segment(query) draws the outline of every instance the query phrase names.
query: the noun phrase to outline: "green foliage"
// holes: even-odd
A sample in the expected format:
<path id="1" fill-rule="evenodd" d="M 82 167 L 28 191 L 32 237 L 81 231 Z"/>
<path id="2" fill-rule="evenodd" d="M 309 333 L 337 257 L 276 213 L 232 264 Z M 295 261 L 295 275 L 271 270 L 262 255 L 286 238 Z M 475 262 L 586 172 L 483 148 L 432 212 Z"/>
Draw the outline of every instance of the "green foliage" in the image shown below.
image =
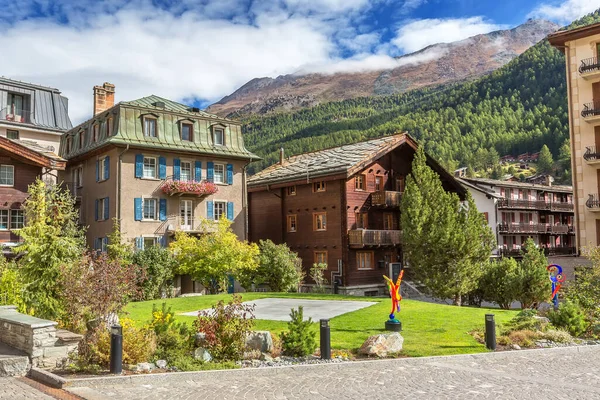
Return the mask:
<path id="1" fill-rule="evenodd" d="M 25 302 L 25 295 L 26 288 L 19 270 L 14 262 L 7 261 L 5 257 L 0 256 L 0 305 L 12 305 L 16 306 L 18 311 L 22 313 L 28 313 L 27 306 Z"/>
<path id="2" fill-rule="evenodd" d="M 571 140 L 567 139 L 565 141 L 559 149 L 559 152 L 558 161 L 560 164 L 561 168 L 565 170 L 569 170 L 571 166 L 571 154 L 570 141 Z"/>
<path id="3" fill-rule="evenodd" d="M 493 234 L 482 214 L 478 212 L 472 196 L 467 192 L 466 204 L 462 204 L 457 194 L 445 192 L 438 175 L 427 165 L 424 151 L 421 146 L 415 156 L 412 167 L 412 172 L 407 178 L 405 191 L 402 197 L 401 208 L 401 224 L 404 233 L 403 240 L 407 260 L 414 269 L 415 279 L 423 283 L 434 296 L 442 298 L 452 297 L 457 305 L 461 305 L 461 297 L 476 288 L 483 271 L 482 267 L 488 259 L 495 242 Z"/>
<path id="4" fill-rule="evenodd" d="M 75 199 L 67 192 L 62 191 L 58 186 L 48 186 L 38 178 L 28 189 L 28 198 L 23 205 L 25 212 L 25 226 L 16 233 L 22 238 L 22 244 L 16 248 L 16 252 L 23 255 L 19 262 L 20 273 L 27 287 L 25 300 L 28 308 L 37 316 L 49 319 L 58 319 L 62 313 L 64 306 L 60 298 L 60 267 L 70 264 L 79 259 L 84 252 L 85 248 L 84 230 L 78 226 L 78 213 L 75 207 Z"/>
<path id="5" fill-rule="evenodd" d="M 113 220 L 113 228 L 112 232 L 108 235 L 108 239 L 107 252 L 110 259 L 118 262 L 122 265 L 127 265 L 131 264 L 132 260 L 131 260 L 134 250 L 132 244 L 128 243 L 123 240 L 122 232 L 121 232 L 119 220 L 115 217 Z"/>
<path id="6" fill-rule="evenodd" d="M 548 273 L 546 269 L 548 265 L 548 261 L 542 249 L 538 248 L 532 238 L 528 238 L 524 245 L 523 259 L 519 264 L 517 278 L 519 282 L 517 296 L 517 300 L 521 302 L 522 309 L 531 308 L 543 301 L 549 300 L 551 293 L 551 283 L 548 277 Z"/>
<path id="7" fill-rule="evenodd" d="M 175 315 L 165 303 L 163 303 L 160 310 L 154 304 L 152 312 L 152 319 L 149 325 L 156 335 L 157 347 L 153 357 L 155 360 L 160 359 L 166 360 L 169 365 L 174 366 L 181 370 L 195 370 L 187 364 L 195 365 L 192 354 L 195 338 L 194 332 L 184 323 L 175 322 Z M 189 362 L 185 361 L 189 358 Z"/>
<path id="8" fill-rule="evenodd" d="M 150 246 L 142 250 L 133 253 L 132 262 L 145 272 L 145 278 L 142 283 L 143 299 L 147 300 L 168 297 L 172 297 L 174 273 L 177 263 L 171 252 L 167 249 L 157 246 Z"/>
<path id="9" fill-rule="evenodd" d="M 315 283 L 314 291 L 317 293 L 325 293 L 326 289 L 325 285 L 327 285 L 328 281 L 325 276 L 325 272 L 328 267 L 326 263 L 314 263 L 310 270 L 310 277 Z"/>
<path id="10" fill-rule="evenodd" d="M 566 329 L 572 336 L 579 337 L 587 330 L 587 325 L 584 313 L 580 306 L 577 303 L 566 300 L 560 304 L 558 310 L 552 310 L 547 315 L 551 323 L 556 327 Z"/>
<path id="11" fill-rule="evenodd" d="M 482 296 L 484 300 L 496 303 L 503 309 L 509 309 L 518 296 L 518 265 L 514 258 L 503 258 L 496 261 L 491 261 L 487 267 L 480 281 L 479 287 L 483 293 Z"/>
<path id="12" fill-rule="evenodd" d="M 539 156 L 537 165 L 537 169 L 539 173 L 551 173 L 553 168 L 554 161 L 553 160 L 552 155 L 547 145 L 544 144 L 541 149 Z"/>
<path id="13" fill-rule="evenodd" d="M 202 224 L 207 234 L 195 237 L 183 232 L 177 232 L 175 241 L 169 245 L 179 265 L 179 273 L 189 274 L 214 294 L 219 290 L 226 290 L 228 283 L 228 276 L 237 277 L 255 270 L 258 266 L 258 260 L 259 250 L 256 244 L 239 240 L 234 232 L 230 228 L 232 222 L 224 218 L 218 221 L 203 220 Z"/>
<path id="14" fill-rule="evenodd" d="M 545 325 L 539 318 L 535 318 L 539 315 L 536 310 L 528 309 L 523 309 L 512 319 L 507 323 L 502 331 L 502 335 L 507 335 L 512 332 L 517 331 L 529 330 L 530 331 L 542 331 L 546 330 L 548 323 L 546 321 Z"/>
<path id="15" fill-rule="evenodd" d="M 600 247 L 593 247 L 589 248 L 585 248 L 583 252 L 586 257 L 592 262 L 592 266 L 582 266 L 575 269 L 575 278 L 568 282 L 565 292 L 565 297 L 572 302 L 578 304 L 583 310 L 586 315 L 587 320 L 594 326 L 600 321 Z"/>
<path id="16" fill-rule="evenodd" d="M 300 357 L 310 355 L 315 351 L 316 345 L 315 332 L 312 325 L 312 319 L 304 320 L 303 315 L 303 306 L 299 306 L 297 310 L 291 309 L 290 318 L 287 331 L 281 334 L 283 353 L 289 356 Z"/>
<path id="17" fill-rule="evenodd" d="M 248 289 L 253 284 L 258 285 L 267 284 L 272 292 L 280 292 L 297 291 L 299 285 L 302 281 L 304 277 L 302 270 L 302 261 L 295 252 L 291 251 L 286 244 L 277 245 L 270 240 L 259 240 L 259 247 L 260 252 L 258 260 L 258 268 L 254 271 L 250 271 L 240 274 L 239 279 L 242 286 Z"/>
<path id="18" fill-rule="evenodd" d="M 242 359 L 246 344 L 246 336 L 250 332 L 254 325 L 254 305 L 242 304 L 242 298 L 238 295 L 234 295 L 227 305 L 222 300 L 212 307 L 211 311 L 200 311 L 197 321 L 194 321 L 194 327 L 197 332 L 201 332 L 205 334 L 206 347 L 214 359 L 218 361 L 237 361 Z"/>

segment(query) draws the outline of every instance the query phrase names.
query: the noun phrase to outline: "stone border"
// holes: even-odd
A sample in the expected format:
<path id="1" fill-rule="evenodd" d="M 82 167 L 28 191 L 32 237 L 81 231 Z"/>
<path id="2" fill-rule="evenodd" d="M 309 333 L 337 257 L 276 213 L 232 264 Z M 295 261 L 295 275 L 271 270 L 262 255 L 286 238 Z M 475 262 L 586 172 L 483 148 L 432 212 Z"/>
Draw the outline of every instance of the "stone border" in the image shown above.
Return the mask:
<path id="1" fill-rule="evenodd" d="M 167 379 L 174 382 L 204 378 L 210 380 L 217 380 L 235 377 L 239 374 L 244 374 L 250 371 L 258 371 L 266 375 L 277 375 L 283 370 L 302 370 L 308 368 L 343 368 L 359 366 L 363 368 L 371 368 L 374 362 L 379 364 L 402 363 L 424 364 L 430 362 L 450 359 L 469 359 L 487 357 L 501 357 L 518 352 L 567 352 L 574 351 L 579 352 L 600 351 L 600 345 L 587 345 L 585 346 L 577 346 L 537 349 L 528 349 L 516 351 L 487 352 L 481 353 L 457 355 L 422 357 L 375 360 L 365 360 L 339 363 L 298 365 L 249 369 L 240 369 L 197 371 L 164 373 L 118 376 L 105 376 L 89 378 L 81 378 L 67 379 L 45 371 L 47 376 L 52 376 L 54 380 L 61 384 L 60 388 L 71 387 L 98 387 L 107 385 L 128 384 L 152 384 Z"/>

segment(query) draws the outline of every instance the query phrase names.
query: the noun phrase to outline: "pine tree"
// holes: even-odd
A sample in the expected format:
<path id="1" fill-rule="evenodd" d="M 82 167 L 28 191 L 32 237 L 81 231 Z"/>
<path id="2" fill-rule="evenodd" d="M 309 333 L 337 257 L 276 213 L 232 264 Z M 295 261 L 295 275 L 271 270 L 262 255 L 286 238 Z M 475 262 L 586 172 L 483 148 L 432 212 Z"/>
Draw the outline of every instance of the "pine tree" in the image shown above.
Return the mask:
<path id="1" fill-rule="evenodd" d="M 548 173 L 552 172 L 553 164 L 553 160 L 552 155 L 547 145 L 543 145 L 539 154 L 538 163 L 538 173 Z"/>

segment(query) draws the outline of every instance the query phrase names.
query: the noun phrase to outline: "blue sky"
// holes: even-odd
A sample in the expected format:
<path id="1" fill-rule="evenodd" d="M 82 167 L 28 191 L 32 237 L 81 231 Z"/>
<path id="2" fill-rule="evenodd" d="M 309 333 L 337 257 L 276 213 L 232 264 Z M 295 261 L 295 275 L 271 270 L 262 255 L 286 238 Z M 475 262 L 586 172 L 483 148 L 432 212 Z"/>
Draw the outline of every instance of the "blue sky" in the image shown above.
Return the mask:
<path id="1" fill-rule="evenodd" d="M 394 57 L 415 51 L 434 43 L 454 41 L 495 30 L 511 28 L 531 18 L 542 18 L 565 24 L 600 7 L 597 0 L 243 0 L 0 0 L 0 41 L 11 56 L 10 63 L 3 62 L 0 75 L 59 88 L 70 98 L 70 114 L 76 124 L 91 115 L 92 86 L 107 81 L 116 84 L 118 100 L 129 100 L 152 93 L 183 102 L 206 105 L 230 93 L 254 77 L 310 72 L 334 73 L 393 68 L 398 61 Z"/>

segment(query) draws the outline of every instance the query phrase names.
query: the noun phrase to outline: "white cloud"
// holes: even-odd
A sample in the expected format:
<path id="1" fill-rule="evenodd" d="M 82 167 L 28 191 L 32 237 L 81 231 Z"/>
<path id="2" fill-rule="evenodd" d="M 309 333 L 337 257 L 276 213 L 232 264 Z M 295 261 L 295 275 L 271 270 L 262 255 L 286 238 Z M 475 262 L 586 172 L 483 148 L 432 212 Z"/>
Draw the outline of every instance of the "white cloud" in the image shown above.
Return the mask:
<path id="1" fill-rule="evenodd" d="M 529 15 L 531 17 L 547 18 L 562 23 L 567 24 L 579 18 L 600 8 L 599 0 L 568 0 L 564 1 L 554 1 L 542 4 L 532 11 Z"/>
<path id="2" fill-rule="evenodd" d="M 480 34 L 507 28 L 505 26 L 486 21 L 483 17 L 478 16 L 476 17 L 449 19 L 429 19 L 413 20 L 402 26 L 398 29 L 392 43 L 405 53 L 413 52 L 421 49 L 429 45 L 440 43 L 447 43 L 456 41 Z"/>
<path id="3" fill-rule="evenodd" d="M 401 12 L 405 14 L 410 12 L 418 8 L 422 5 L 428 2 L 426 1 L 428 0 L 406 0 L 403 4 L 401 10 Z"/>

